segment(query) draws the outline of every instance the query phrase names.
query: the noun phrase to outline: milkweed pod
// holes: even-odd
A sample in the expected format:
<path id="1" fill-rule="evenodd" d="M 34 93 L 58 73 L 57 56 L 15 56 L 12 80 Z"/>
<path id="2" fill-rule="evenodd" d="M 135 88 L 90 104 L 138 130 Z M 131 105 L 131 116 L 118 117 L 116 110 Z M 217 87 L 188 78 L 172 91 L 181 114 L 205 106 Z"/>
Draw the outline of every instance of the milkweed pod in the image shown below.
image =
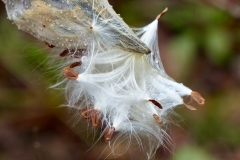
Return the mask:
<path id="1" fill-rule="evenodd" d="M 3 0 L 6 6 L 9 19 L 14 21 L 16 25 L 20 27 L 24 31 L 28 32 L 37 38 L 60 48 L 77 49 L 82 49 L 86 48 L 90 42 L 96 40 L 100 42 L 98 47 L 102 48 L 106 48 L 105 45 L 109 45 L 106 47 L 117 47 L 127 51 L 138 53 L 147 54 L 151 52 L 149 48 L 142 42 L 116 13 L 109 4 L 107 0 L 66 0 L 57 1 L 53 0 L 26 0 L 22 1 L 10 0 Z"/>

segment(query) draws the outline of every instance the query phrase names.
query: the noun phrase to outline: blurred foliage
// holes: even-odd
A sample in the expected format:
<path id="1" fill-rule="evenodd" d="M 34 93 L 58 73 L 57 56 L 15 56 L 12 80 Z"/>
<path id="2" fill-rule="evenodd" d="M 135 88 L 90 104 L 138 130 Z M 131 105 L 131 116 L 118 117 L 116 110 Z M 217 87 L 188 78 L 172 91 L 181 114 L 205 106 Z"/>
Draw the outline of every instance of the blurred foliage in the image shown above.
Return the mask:
<path id="1" fill-rule="evenodd" d="M 130 26 L 140 27 L 152 21 L 166 6 L 170 10 L 160 19 L 159 30 L 159 42 L 162 60 L 167 73 L 177 81 L 182 82 L 191 88 L 200 92 L 206 99 L 206 105 L 203 107 L 198 107 L 198 111 L 194 112 L 190 111 L 185 108 L 178 109 L 177 112 L 183 117 L 184 121 L 180 124 L 183 129 L 177 127 L 173 127 L 172 131 L 174 143 L 176 147 L 173 154 L 168 151 L 162 151 L 160 148 L 155 159 L 189 160 L 188 159 L 196 160 L 201 159 L 207 160 L 224 159 L 240 159 L 240 108 L 238 100 L 240 95 L 240 14 L 233 12 L 235 8 L 240 6 L 239 1 L 221 0 L 223 1 L 211 0 L 194 1 L 188 0 L 123 0 L 119 1 L 109 0 L 114 8 Z M 65 114 L 58 106 L 63 103 L 63 92 L 47 89 L 50 85 L 57 81 L 56 76 L 61 73 L 61 70 L 49 71 L 49 64 L 46 59 L 51 52 L 43 43 L 20 31 L 6 19 L 6 13 L 2 9 L 0 20 L 0 65 L 1 69 L 0 88 L 0 123 L 3 124 L 6 120 L 17 119 L 25 112 L 37 112 L 32 114 L 37 114 L 44 112 L 56 114 L 61 119 L 67 123 L 68 119 Z M 76 133 L 80 134 L 81 128 L 76 128 Z M 97 155 L 102 153 L 94 151 Z M 68 127 L 71 128 L 71 122 Z M 3 8 L 2 2 L 0 7 Z"/>
<path id="2" fill-rule="evenodd" d="M 0 115 L 5 116 L 11 115 L 16 112 L 11 113 L 13 108 L 18 111 L 22 109 L 27 107 L 31 108 L 43 106 L 43 109 L 47 109 L 45 107 L 53 106 L 57 107 L 59 105 L 59 101 L 58 97 L 53 96 L 54 91 L 47 90 L 51 83 L 51 79 L 57 75 L 51 72 L 51 74 L 47 74 L 47 71 L 49 71 L 49 66 L 47 62 L 47 55 L 49 54 L 46 49 L 44 50 L 40 48 L 47 48 L 42 45 L 37 45 L 38 42 L 31 37 L 24 36 L 25 34 L 17 30 L 15 25 L 12 25 L 10 21 L 7 20 L 5 16 L 1 16 L 0 35 L 1 35 L 0 42 L 0 58 L 1 76 L 0 85 L 1 89 L 0 96 L 0 111 L 1 109 Z M 60 96 L 60 93 L 56 94 Z"/>
<path id="3" fill-rule="evenodd" d="M 174 160 L 215 160 L 217 159 L 212 156 L 210 156 L 207 152 L 202 149 L 200 148 L 202 147 L 192 146 L 182 146 L 182 148 L 177 151 L 173 159 Z"/>

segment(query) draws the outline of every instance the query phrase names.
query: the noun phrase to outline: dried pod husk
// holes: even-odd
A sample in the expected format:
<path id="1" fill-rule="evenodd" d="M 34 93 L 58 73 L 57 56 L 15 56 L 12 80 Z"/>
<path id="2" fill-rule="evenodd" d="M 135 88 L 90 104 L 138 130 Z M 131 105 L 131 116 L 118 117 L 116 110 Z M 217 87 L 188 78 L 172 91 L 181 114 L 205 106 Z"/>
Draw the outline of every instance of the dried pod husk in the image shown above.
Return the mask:
<path id="1" fill-rule="evenodd" d="M 108 128 L 104 135 L 104 138 L 106 142 L 110 142 L 112 138 L 113 134 L 115 131 L 115 127 L 112 126 Z"/>
<path id="2" fill-rule="evenodd" d="M 10 0 L 3 0 L 6 6 L 9 19 L 13 21 L 22 30 L 31 34 L 37 38 L 55 46 L 59 48 L 78 49 L 86 49 L 85 39 L 95 39 L 97 35 L 102 41 L 101 47 L 104 45 L 108 45 L 111 47 L 116 47 L 130 52 L 146 54 L 151 52 L 147 45 L 140 40 L 134 33 L 132 30 L 115 12 L 106 0 L 100 0 L 96 1 L 88 0 L 63 0 L 59 1 L 53 0 L 26 0 L 22 1 Z M 89 29 L 91 31 L 82 33 L 84 32 L 81 31 Z M 105 41 L 106 37 L 112 41 Z M 97 32 L 98 34 L 93 35 L 92 32 Z M 92 21 L 96 22 L 94 27 Z M 100 31 L 94 28 L 100 28 Z"/>

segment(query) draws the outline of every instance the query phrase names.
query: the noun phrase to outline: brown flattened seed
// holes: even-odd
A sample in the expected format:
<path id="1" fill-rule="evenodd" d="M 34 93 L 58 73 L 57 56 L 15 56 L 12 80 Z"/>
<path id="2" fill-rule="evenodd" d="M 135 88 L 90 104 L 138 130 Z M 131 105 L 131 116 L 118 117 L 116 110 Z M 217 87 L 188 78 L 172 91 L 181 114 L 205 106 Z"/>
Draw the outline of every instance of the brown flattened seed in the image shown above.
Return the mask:
<path id="1" fill-rule="evenodd" d="M 162 124 L 162 120 L 161 119 L 157 114 L 153 114 L 153 116 L 157 123 Z"/>
<path id="2" fill-rule="evenodd" d="M 100 122 L 101 112 L 97 109 L 93 109 L 91 112 L 92 125 L 96 127 L 99 126 Z"/>
<path id="3" fill-rule="evenodd" d="M 94 107 L 95 106 L 91 106 L 82 110 L 81 114 L 83 118 L 87 119 L 91 117 L 91 112 L 93 111 Z"/>
<path id="4" fill-rule="evenodd" d="M 156 18 L 156 20 L 159 20 L 168 10 L 167 6 Z"/>
<path id="5" fill-rule="evenodd" d="M 205 99 L 197 92 L 193 91 L 191 94 L 191 97 L 201 106 L 203 106 L 205 103 Z"/>
<path id="6" fill-rule="evenodd" d="M 50 48 L 54 48 L 55 46 L 51 44 L 50 44 L 47 42 L 44 43 Z"/>
<path id="7" fill-rule="evenodd" d="M 64 50 L 60 55 L 61 57 L 65 57 L 69 52 L 68 49 Z"/>
<path id="8" fill-rule="evenodd" d="M 79 62 L 75 62 L 70 65 L 70 68 L 73 68 L 81 65 L 82 63 L 80 60 Z"/>
<path id="9" fill-rule="evenodd" d="M 196 108 L 192 107 L 192 106 L 185 103 L 184 102 L 184 106 L 191 110 L 198 110 Z"/>
<path id="10" fill-rule="evenodd" d="M 106 142 L 110 142 L 112 138 L 113 133 L 115 132 L 115 128 L 112 126 L 108 128 L 104 135 L 104 138 Z"/>
<path id="11" fill-rule="evenodd" d="M 73 70 L 73 69 L 69 67 L 64 67 L 66 68 L 63 68 L 62 72 L 65 77 L 71 80 L 77 80 L 78 77 L 78 73 Z"/>
<path id="12" fill-rule="evenodd" d="M 151 102 L 156 106 L 161 109 L 162 109 L 162 105 L 158 102 L 156 100 L 150 99 L 148 100 Z"/>

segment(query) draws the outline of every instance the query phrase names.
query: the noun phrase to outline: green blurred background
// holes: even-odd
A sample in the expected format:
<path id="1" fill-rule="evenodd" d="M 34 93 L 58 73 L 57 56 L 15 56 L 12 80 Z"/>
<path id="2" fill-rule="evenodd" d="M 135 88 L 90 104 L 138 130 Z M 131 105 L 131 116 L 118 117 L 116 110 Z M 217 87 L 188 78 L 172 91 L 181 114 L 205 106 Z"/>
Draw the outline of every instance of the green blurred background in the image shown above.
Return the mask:
<path id="1" fill-rule="evenodd" d="M 141 27 L 151 22 L 166 6 L 170 9 L 159 22 L 159 43 L 162 61 L 167 72 L 172 78 L 201 93 L 206 100 L 206 105 L 193 112 L 183 107 L 176 110 L 181 117 L 174 119 L 179 126 L 174 125 L 170 127 L 168 132 L 173 140 L 173 144 L 158 150 L 155 160 L 240 160 L 240 105 L 238 101 L 240 96 L 240 0 L 234 0 L 123 0 L 119 1 L 109 0 L 116 12 L 121 14 L 126 23 L 135 27 Z M 47 88 L 57 81 L 56 77 L 61 74 L 61 70 L 48 71 L 55 64 L 47 62 L 47 58 L 51 51 L 41 42 L 21 31 L 7 19 L 4 4 L 0 2 L 0 159 L 7 160 L 28 160 L 37 159 L 53 160 L 98 159 L 106 144 L 102 141 L 92 147 L 94 141 L 92 137 L 95 133 L 87 131 L 87 123 L 77 119 L 75 111 L 60 107 L 65 101 L 63 91 Z M 139 152 L 130 152 L 117 159 L 144 159 L 133 156 Z"/>

